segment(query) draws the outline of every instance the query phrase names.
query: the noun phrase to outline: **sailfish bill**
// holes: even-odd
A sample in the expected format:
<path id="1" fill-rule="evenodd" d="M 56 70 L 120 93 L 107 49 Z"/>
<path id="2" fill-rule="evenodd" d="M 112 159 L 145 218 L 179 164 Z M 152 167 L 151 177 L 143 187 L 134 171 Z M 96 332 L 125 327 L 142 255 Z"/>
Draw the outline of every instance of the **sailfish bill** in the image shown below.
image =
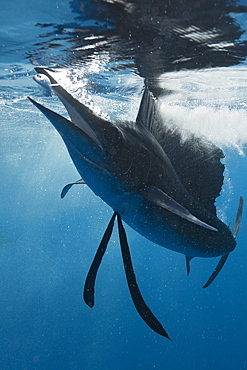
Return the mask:
<path id="1" fill-rule="evenodd" d="M 39 81 L 57 95 L 69 114 L 70 120 L 56 113 L 30 98 L 29 99 L 47 118 L 62 137 L 71 158 L 82 179 L 64 186 L 61 195 L 62 199 L 74 184 L 86 184 L 91 190 L 113 209 L 113 215 L 103 236 L 87 276 L 84 289 L 84 299 L 89 308 L 94 306 L 94 289 L 98 270 L 112 234 L 115 220 L 117 218 L 119 238 L 127 282 L 133 302 L 139 314 L 149 327 L 164 337 L 170 339 L 166 331 L 150 310 L 143 299 L 136 280 L 123 221 L 139 234 L 156 244 L 182 254 L 186 257 L 187 275 L 190 271 L 190 260 L 195 257 L 222 257 L 204 287 L 209 286 L 223 267 L 228 256 L 236 248 L 236 238 L 242 217 L 243 200 L 241 196 L 233 231 L 217 217 L 215 202 L 221 191 L 224 178 L 223 151 L 212 143 L 191 133 L 184 138 L 179 127 L 172 126 L 161 116 L 157 101 L 146 85 L 144 90 L 136 120 L 135 122 L 121 121 L 109 121 L 99 116 L 75 98 L 58 83 L 54 77 L 56 72 L 47 68 L 37 67 L 36 70 L 39 75 Z M 43 74 L 48 78 L 43 78 Z"/>

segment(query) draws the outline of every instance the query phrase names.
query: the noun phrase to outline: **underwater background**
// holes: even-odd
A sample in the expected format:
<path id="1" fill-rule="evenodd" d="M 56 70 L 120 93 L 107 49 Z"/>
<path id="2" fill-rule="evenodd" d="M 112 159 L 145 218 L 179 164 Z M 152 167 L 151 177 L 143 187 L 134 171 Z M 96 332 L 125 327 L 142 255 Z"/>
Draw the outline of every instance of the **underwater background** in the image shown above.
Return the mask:
<path id="1" fill-rule="evenodd" d="M 0 98 L 1 120 L 0 143 L 1 187 L 0 267 L 0 369 L 7 369 L 115 369 L 247 369 L 247 255 L 246 206 L 237 240 L 237 246 L 214 283 L 208 289 L 201 289 L 218 262 L 215 258 L 206 259 L 198 258 L 191 260 L 191 274 L 187 277 L 184 256 L 153 244 L 126 226 L 136 277 L 145 300 L 171 337 L 171 342 L 153 332 L 139 317 L 131 300 L 124 274 L 117 234 L 115 230 L 97 277 L 95 306 L 91 309 L 83 301 L 82 294 L 85 278 L 107 224 L 113 211 L 85 185 L 74 186 L 63 200 L 60 196 L 63 185 L 80 179 L 61 139 L 50 124 L 26 98 L 30 96 L 62 115 L 65 109 L 55 96 L 47 97 L 33 80 L 35 66 L 41 65 L 57 67 L 64 87 L 93 110 L 111 119 L 135 119 L 146 80 L 153 91 L 161 96 L 161 108 L 168 120 L 199 135 L 203 135 L 222 148 L 225 154 L 225 176 L 223 189 L 216 203 L 219 217 L 233 228 L 240 195 L 247 201 L 247 161 L 246 156 L 247 134 L 247 43 L 247 1 L 129 1 L 125 0 L 43 1 L 1 1 L 0 22 Z"/>

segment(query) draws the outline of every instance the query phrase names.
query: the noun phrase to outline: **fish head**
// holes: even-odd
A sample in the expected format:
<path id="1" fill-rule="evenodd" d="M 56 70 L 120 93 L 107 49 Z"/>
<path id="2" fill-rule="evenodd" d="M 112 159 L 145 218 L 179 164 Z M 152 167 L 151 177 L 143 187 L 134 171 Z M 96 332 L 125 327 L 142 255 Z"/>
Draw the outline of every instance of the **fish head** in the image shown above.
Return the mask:
<path id="1" fill-rule="evenodd" d="M 84 179 L 83 161 L 94 165 L 104 173 L 110 174 L 116 181 L 123 192 L 136 192 L 145 185 L 151 170 L 152 154 L 152 149 L 150 146 L 150 142 L 149 133 L 143 128 L 137 127 L 134 122 L 120 121 L 110 121 L 99 116 L 67 92 L 62 86 L 58 84 L 49 70 L 42 67 L 37 67 L 36 70 L 39 74 L 49 79 L 53 91 L 59 98 L 69 113 L 70 121 L 44 107 L 30 99 L 46 116 L 60 133 L 79 172 Z"/>

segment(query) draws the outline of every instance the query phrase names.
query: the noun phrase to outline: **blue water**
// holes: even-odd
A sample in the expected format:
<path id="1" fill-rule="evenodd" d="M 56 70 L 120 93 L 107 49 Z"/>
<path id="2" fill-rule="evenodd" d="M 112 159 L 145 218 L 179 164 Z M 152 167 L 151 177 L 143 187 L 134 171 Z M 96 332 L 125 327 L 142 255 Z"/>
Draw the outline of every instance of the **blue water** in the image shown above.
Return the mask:
<path id="1" fill-rule="evenodd" d="M 93 109 L 111 118 L 134 119 L 137 112 L 145 77 L 158 78 L 159 87 L 173 92 L 162 97 L 167 116 L 179 125 L 185 125 L 199 134 L 205 135 L 224 149 L 226 166 L 224 187 L 217 203 L 219 216 L 232 228 L 240 194 L 247 202 L 246 177 L 247 114 L 246 107 L 247 85 L 247 69 L 245 49 L 247 22 L 246 10 L 241 8 L 239 12 L 229 9 L 235 28 L 242 31 L 232 41 L 238 50 L 230 47 L 228 55 L 236 53 L 235 58 L 215 57 L 213 68 L 209 68 L 206 54 L 201 57 L 201 49 L 194 49 L 193 59 L 186 45 L 182 43 L 172 56 L 170 52 L 154 57 L 163 59 L 167 55 L 166 68 L 159 63 L 154 68 L 152 59 L 149 68 L 140 62 L 152 54 L 146 52 L 144 42 L 141 57 L 135 49 L 138 39 L 126 40 L 115 34 L 114 11 L 105 16 L 105 1 L 30 1 L 15 1 L 1 3 L 0 22 L 0 86 L 1 131 L 0 136 L 1 189 L 0 264 L 0 368 L 4 370 L 21 369 L 81 369 L 85 370 L 160 369 L 247 369 L 247 317 L 247 283 L 246 208 L 237 240 L 237 248 L 231 255 L 216 281 L 207 289 L 201 288 L 216 265 L 217 259 L 194 259 L 191 263 L 191 275 L 187 277 L 183 256 L 152 244 L 126 226 L 135 271 L 140 288 L 147 303 L 169 333 L 171 342 L 155 333 L 138 316 L 130 297 L 124 274 L 117 234 L 115 230 L 97 277 L 95 305 L 93 309 L 88 308 L 82 298 L 83 284 L 97 247 L 112 213 L 111 209 L 83 185 L 74 187 L 64 199 L 59 198 L 64 184 L 80 179 L 58 134 L 27 100 L 27 94 L 60 113 L 65 113 L 57 97 L 45 97 L 33 80 L 34 65 L 56 65 L 60 67 L 64 86 Z M 191 36 L 187 22 L 183 31 L 176 25 L 182 41 Z M 221 51 L 228 46 L 225 39 L 223 44 L 217 44 Z M 183 64 L 186 56 L 196 64 Z M 201 47 L 206 38 L 200 34 L 199 43 Z M 188 22 L 188 7 L 182 13 Z M 160 45 L 162 37 L 155 38 L 155 45 Z M 116 18 L 121 20 L 120 8 Z"/>

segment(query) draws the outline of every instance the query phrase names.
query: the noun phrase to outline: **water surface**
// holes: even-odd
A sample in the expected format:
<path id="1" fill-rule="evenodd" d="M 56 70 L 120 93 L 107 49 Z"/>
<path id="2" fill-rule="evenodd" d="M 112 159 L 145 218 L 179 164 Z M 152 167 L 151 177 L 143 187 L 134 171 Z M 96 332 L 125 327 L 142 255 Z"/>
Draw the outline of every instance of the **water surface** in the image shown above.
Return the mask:
<path id="1" fill-rule="evenodd" d="M 35 65 L 53 66 L 60 71 L 59 80 L 72 94 L 97 112 L 112 119 L 135 119 L 143 89 L 145 79 L 149 87 L 159 99 L 164 118 L 169 123 L 207 137 L 224 150 L 226 167 L 224 187 L 217 203 L 219 216 L 228 224 L 233 225 L 240 194 L 246 199 L 246 151 L 247 135 L 246 92 L 247 88 L 246 45 L 247 6 L 245 2 L 174 1 L 171 6 L 167 1 L 47 1 L 29 3 L 23 0 L 1 5 L 0 21 L 1 139 L 1 215 L 0 240 L 1 292 L 0 357 L 1 369 L 165 369 L 246 369 L 246 350 L 246 282 L 246 216 L 244 215 L 236 249 L 213 285 L 205 290 L 201 288 L 217 263 L 216 259 L 194 259 L 191 264 L 191 275 L 187 278 L 183 256 L 154 245 L 126 227 L 137 278 L 144 297 L 172 338 L 170 342 L 151 331 L 138 316 L 131 301 L 124 275 L 116 231 L 111 241 L 97 279 L 95 308 L 89 309 L 82 300 L 83 285 L 88 269 L 112 211 L 85 186 L 75 186 L 62 201 L 59 195 L 64 185 L 79 178 L 58 134 L 25 98 L 29 95 L 63 115 L 64 110 L 56 97 L 45 97 L 33 80 Z"/>

